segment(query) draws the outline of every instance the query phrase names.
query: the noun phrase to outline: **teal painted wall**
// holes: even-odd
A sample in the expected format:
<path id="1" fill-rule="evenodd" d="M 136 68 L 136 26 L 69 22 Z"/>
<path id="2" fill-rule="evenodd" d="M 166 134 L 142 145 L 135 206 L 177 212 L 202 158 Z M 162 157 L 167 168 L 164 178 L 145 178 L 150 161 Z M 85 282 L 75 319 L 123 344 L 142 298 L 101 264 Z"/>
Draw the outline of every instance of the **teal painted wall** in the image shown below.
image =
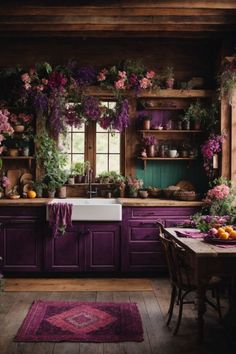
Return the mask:
<path id="1" fill-rule="evenodd" d="M 171 185 L 175 185 L 177 183 L 181 180 L 187 180 L 193 183 L 198 193 L 204 193 L 207 189 L 208 181 L 202 167 L 202 162 L 197 160 L 198 161 L 164 161 L 157 160 L 153 161 L 147 161 L 146 169 L 143 169 L 143 161 L 136 161 L 136 174 L 137 178 L 142 178 L 144 181 L 144 186 L 146 187 L 150 186 L 155 187 L 166 188 Z"/>

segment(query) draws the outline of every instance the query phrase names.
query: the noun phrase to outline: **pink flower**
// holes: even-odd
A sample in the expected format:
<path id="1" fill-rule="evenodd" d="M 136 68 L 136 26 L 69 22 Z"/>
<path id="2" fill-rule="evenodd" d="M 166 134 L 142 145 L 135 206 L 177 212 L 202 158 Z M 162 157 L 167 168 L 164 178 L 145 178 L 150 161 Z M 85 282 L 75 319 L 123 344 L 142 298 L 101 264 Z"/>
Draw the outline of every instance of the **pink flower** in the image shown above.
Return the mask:
<path id="1" fill-rule="evenodd" d="M 146 89 L 152 86 L 152 84 L 150 80 L 151 79 L 149 79 L 145 77 L 143 78 L 139 81 L 140 85 L 140 86 L 142 89 Z"/>
<path id="2" fill-rule="evenodd" d="M 118 74 L 121 79 L 126 79 L 127 77 L 126 71 L 118 71 Z"/>
<path id="3" fill-rule="evenodd" d="M 5 176 L 3 176 L 2 179 L 2 187 L 6 188 L 10 186 L 10 184 L 11 184 L 9 179 Z"/>
<path id="4" fill-rule="evenodd" d="M 152 71 L 148 71 L 146 74 L 146 76 L 148 79 L 152 79 L 156 74 L 155 72 L 151 70 Z"/>
<path id="5" fill-rule="evenodd" d="M 104 69 L 101 70 L 97 76 L 97 80 L 100 81 L 105 81 L 106 80 L 106 76 L 108 72 L 108 70 L 104 68 Z"/>
<path id="6" fill-rule="evenodd" d="M 22 82 L 23 81 L 26 85 L 26 83 L 30 83 L 31 79 L 28 73 L 25 73 L 21 75 Z"/>
<path id="7" fill-rule="evenodd" d="M 220 200 L 224 199 L 229 196 L 230 192 L 230 188 L 226 185 L 224 184 L 220 184 L 222 185 L 218 185 L 211 189 L 207 192 L 207 199 L 211 199 L 209 200 L 216 199 L 220 199 Z"/>
<path id="8" fill-rule="evenodd" d="M 31 88 L 31 85 L 29 83 L 25 83 L 25 85 L 24 86 L 27 91 Z"/>
<path id="9" fill-rule="evenodd" d="M 48 84 L 48 80 L 44 78 L 40 81 L 42 81 L 42 84 L 47 85 Z"/>
<path id="10" fill-rule="evenodd" d="M 115 88 L 118 89 L 125 89 L 125 80 L 123 79 L 121 79 L 117 81 L 113 84 L 115 84 Z"/>
<path id="11" fill-rule="evenodd" d="M 37 91 L 43 91 L 44 89 L 44 85 L 41 84 L 36 87 L 37 89 Z"/>

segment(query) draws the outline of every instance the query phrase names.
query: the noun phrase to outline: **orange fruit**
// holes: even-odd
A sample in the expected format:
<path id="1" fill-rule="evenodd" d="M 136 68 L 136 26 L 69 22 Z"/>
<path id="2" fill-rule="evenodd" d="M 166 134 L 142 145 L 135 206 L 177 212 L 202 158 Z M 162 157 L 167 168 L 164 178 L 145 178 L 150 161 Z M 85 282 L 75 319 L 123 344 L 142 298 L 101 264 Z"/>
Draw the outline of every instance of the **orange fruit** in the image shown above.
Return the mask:
<path id="1" fill-rule="evenodd" d="M 34 199 L 36 196 L 36 192 L 32 190 L 33 191 L 28 191 L 27 193 L 27 197 L 31 199 Z"/>
<path id="2" fill-rule="evenodd" d="M 218 230 L 218 232 L 219 234 L 225 232 L 224 228 L 223 227 L 219 227 Z"/>
<path id="3" fill-rule="evenodd" d="M 228 232 L 224 232 L 222 233 L 221 233 L 219 237 L 221 238 L 219 239 L 228 239 L 229 237 L 229 233 Z"/>
<path id="4" fill-rule="evenodd" d="M 236 230 L 233 230 L 230 234 L 230 238 L 235 239 L 236 239 Z"/>
<path id="5" fill-rule="evenodd" d="M 232 231 L 234 231 L 232 226 L 226 226 L 225 229 L 225 231 L 230 233 L 230 235 Z"/>

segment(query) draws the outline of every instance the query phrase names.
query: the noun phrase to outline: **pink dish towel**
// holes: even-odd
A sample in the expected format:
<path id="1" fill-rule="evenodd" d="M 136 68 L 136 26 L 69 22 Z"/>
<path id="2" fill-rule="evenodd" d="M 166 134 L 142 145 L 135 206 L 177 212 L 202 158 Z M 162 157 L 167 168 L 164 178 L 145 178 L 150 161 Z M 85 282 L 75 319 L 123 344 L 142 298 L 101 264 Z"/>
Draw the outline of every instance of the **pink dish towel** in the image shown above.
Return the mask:
<path id="1" fill-rule="evenodd" d="M 176 229 L 176 233 L 178 237 L 184 237 L 189 238 L 200 239 L 204 238 L 207 234 L 199 231 L 186 231 L 188 230 L 184 231 L 185 230 L 181 231 L 177 231 Z"/>
<path id="2" fill-rule="evenodd" d="M 48 205 L 49 215 L 49 225 L 52 229 L 52 237 L 56 237 L 60 235 L 64 235 L 65 232 L 67 227 L 71 227 L 72 225 L 72 218 L 71 220 L 72 214 L 72 209 L 73 205 L 68 203 L 53 203 Z"/>

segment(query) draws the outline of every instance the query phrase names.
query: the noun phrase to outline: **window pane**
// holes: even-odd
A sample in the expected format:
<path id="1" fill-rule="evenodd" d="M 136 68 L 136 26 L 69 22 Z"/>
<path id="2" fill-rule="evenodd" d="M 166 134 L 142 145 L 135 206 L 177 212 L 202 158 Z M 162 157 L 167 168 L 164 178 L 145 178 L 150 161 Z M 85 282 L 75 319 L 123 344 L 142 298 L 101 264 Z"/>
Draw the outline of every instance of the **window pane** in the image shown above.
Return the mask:
<path id="1" fill-rule="evenodd" d="M 105 155 L 97 155 L 96 166 L 96 175 L 99 175 L 101 172 L 108 171 L 108 156 L 104 154 Z"/>
<path id="2" fill-rule="evenodd" d="M 62 152 L 69 153 L 71 152 L 71 133 L 67 133 L 66 137 L 60 138 L 59 139 L 59 143 L 62 148 Z"/>
<path id="3" fill-rule="evenodd" d="M 72 162 L 73 164 L 77 162 L 84 162 L 84 154 L 73 154 L 72 157 Z"/>
<path id="4" fill-rule="evenodd" d="M 116 154 L 117 155 L 109 155 L 109 171 L 117 171 L 115 172 L 120 173 L 120 155 Z"/>
<path id="5" fill-rule="evenodd" d="M 96 152 L 99 153 L 108 153 L 108 134 L 106 133 L 98 133 L 96 136 Z"/>
<path id="6" fill-rule="evenodd" d="M 109 130 L 105 129 L 104 129 L 101 127 L 100 126 L 98 123 L 96 126 L 96 131 L 99 132 L 104 133 L 102 132 L 106 132 Z"/>
<path id="7" fill-rule="evenodd" d="M 84 153 L 84 133 L 74 133 L 73 136 L 73 153 Z"/>
<path id="8" fill-rule="evenodd" d="M 120 134 L 116 133 L 115 135 L 111 135 L 110 133 L 109 140 L 109 152 L 112 153 L 120 153 Z"/>

